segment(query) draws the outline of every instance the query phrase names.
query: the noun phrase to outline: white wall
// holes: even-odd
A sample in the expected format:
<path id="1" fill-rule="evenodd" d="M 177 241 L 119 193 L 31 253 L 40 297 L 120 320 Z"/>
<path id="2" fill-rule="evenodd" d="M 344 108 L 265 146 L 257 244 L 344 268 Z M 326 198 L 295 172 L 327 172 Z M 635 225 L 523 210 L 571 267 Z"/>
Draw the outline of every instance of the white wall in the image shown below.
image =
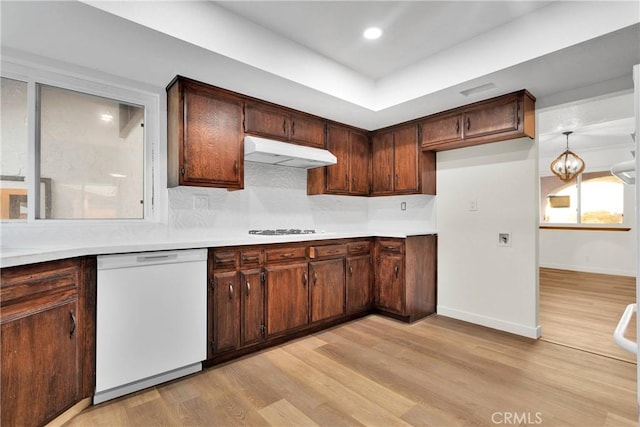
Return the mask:
<path id="1" fill-rule="evenodd" d="M 533 141 L 527 138 L 441 152 L 437 155 L 438 275 L 438 313 L 451 317 L 534 338 L 540 337 L 537 312 L 538 281 L 537 236 L 538 217 L 537 212 L 537 150 Z M 498 247 L 498 235 L 501 231 L 511 233 L 511 247 Z M 477 200 L 477 211 L 470 211 L 470 200 Z"/>
<path id="2" fill-rule="evenodd" d="M 635 255 L 636 251 L 637 219 L 635 208 L 635 185 L 625 185 L 624 194 L 624 222 L 622 226 L 632 228 L 628 231 L 551 230 L 547 229 L 540 230 L 539 241 L 539 258 L 541 267 L 597 273 L 630 276 L 636 276 L 636 264 Z M 630 152 L 633 146 L 629 137 L 629 146 L 617 147 L 606 150 L 597 150 L 583 151 L 578 153 L 585 161 L 587 167 L 586 172 L 604 171 L 609 170 L 613 164 L 633 158 Z M 548 166 L 553 158 L 541 158 L 539 166 L 540 177 L 549 175 Z"/>

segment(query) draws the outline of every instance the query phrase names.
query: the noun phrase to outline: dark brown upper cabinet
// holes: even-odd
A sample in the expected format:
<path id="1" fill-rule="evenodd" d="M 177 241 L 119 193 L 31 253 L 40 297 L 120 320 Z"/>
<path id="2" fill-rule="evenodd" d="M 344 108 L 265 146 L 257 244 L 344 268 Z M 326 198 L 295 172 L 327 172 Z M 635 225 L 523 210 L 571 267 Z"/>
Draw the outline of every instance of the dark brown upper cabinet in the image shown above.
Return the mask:
<path id="1" fill-rule="evenodd" d="M 371 195 L 422 194 L 435 194 L 435 154 L 426 152 L 420 152 L 418 141 L 418 127 L 415 123 L 390 128 L 374 133 L 372 147 L 372 166 Z"/>
<path id="2" fill-rule="evenodd" d="M 327 129 L 327 149 L 337 157 L 337 164 L 325 167 L 308 170 L 308 194 L 332 194 L 355 195 L 368 195 L 370 178 L 370 145 L 368 136 L 366 132 L 335 124 L 328 124 Z"/>
<path id="3" fill-rule="evenodd" d="M 320 148 L 324 148 L 325 144 L 325 122 L 319 118 L 301 113 L 296 113 L 288 109 L 276 107 L 268 104 L 257 102 L 247 102 L 245 108 L 245 116 L 244 129 L 245 133 L 255 135 L 274 138 L 280 140 Z"/>
<path id="4" fill-rule="evenodd" d="M 242 119 L 243 100 L 221 90 L 178 76 L 167 89 L 168 115 L 168 188 L 180 185 L 189 186 L 218 187 L 230 189 L 242 189 L 244 184 L 243 175 L 244 157 Z"/>
<path id="5" fill-rule="evenodd" d="M 421 122 L 421 146 L 423 150 L 431 150 L 438 151 L 482 144 L 527 136 L 531 138 L 535 138 L 535 98 L 525 90 L 483 101 L 431 116 Z"/>

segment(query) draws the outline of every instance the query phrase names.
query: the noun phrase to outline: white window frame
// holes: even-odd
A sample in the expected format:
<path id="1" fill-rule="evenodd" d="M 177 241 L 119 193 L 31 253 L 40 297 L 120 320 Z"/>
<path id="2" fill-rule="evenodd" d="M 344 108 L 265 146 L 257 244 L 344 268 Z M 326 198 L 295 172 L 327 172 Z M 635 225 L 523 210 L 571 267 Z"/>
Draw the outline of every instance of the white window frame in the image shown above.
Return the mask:
<path id="1" fill-rule="evenodd" d="M 26 175 L 28 202 L 26 224 L 53 224 L 57 222 L 68 224 L 88 224 L 105 223 L 116 224 L 157 222 L 163 220 L 158 197 L 162 173 L 159 173 L 160 155 L 160 95 L 155 92 L 145 91 L 111 80 L 97 79 L 86 75 L 50 67 L 23 63 L 20 60 L 2 59 L 1 77 L 27 82 L 27 123 L 28 131 L 27 152 L 28 162 Z M 144 206 L 142 219 L 38 219 L 40 199 L 39 170 L 39 135 L 37 115 L 37 84 L 46 85 L 110 99 L 143 106 L 145 110 L 144 116 L 143 169 Z M 24 223 L 24 221 L 9 220 L 1 222 L 8 224 Z"/>
<path id="2" fill-rule="evenodd" d="M 574 228 L 578 230 L 583 230 L 591 228 L 596 229 L 600 229 L 604 228 L 611 229 L 620 229 L 621 231 L 625 231 L 631 229 L 633 225 L 629 223 L 628 215 L 627 214 L 634 207 L 630 203 L 630 199 L 629 195 L 632 194 L 632 190 L 629 189 L 630 185 L 624 184 L 623 197 L 623 222 L 615 224 L 605 223 L 581 223 L 581 202 L 582 194 L 581 190 L 582 180 L 582 175 L 580 173 L 577 193 L 577 222 L 573 223 L 544 222 L 540 221 L 538 226 L 548 228 L 554 228 L 569 229 Z M 607 172 L 606 170 L 591 170 L 589 171 L 585 171 L 586 173 Z M 546 176 L 553 176 L 551 175 L 547 175 L 543 176 L 540 176 L 538 180 Z M 542 215 L 541 206 L 539 206 L 540 215 Z"/>

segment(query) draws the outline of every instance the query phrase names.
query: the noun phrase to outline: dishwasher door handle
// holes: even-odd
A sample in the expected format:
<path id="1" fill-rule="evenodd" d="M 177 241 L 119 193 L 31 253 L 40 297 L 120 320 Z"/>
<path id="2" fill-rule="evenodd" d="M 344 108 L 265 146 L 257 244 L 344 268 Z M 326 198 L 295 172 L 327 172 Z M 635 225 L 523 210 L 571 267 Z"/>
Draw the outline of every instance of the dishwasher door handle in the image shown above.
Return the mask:
<path id="1" fill-rule="evenodd" d="M 177 258 L 177 254 L 173 253 L 174 254 L 167 254 L 147 255 L 143 255 L 139 256 L 136 258 L 138 263 L 152 262 L 163 261 L 167 261 L 176 260 Z"/>
<path id="2" fill-rule="evenodd" d="M 636 354 L 638 353 L 638 344 L 624 337 L 624 335 L 634 313 L 637 312 L 637 304 L 629 304 L 626 308 L 613 334 L 614 340 L 618 346 L 631 353 Z"/>

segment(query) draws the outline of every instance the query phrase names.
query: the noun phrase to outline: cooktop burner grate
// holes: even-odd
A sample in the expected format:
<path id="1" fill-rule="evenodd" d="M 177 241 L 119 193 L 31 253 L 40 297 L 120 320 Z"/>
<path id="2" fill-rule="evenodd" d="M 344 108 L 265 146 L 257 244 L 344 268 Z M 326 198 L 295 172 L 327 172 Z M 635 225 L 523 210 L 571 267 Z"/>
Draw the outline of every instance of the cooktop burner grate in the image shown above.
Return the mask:
<path id="1" fill-rule="evenodd" d="M 308 234 L 315 234 L 316 231 L 311 229 L 264 229 L 262 230 L 249 230 L 248 234 L 255 235 L 287 235 Z"/>

